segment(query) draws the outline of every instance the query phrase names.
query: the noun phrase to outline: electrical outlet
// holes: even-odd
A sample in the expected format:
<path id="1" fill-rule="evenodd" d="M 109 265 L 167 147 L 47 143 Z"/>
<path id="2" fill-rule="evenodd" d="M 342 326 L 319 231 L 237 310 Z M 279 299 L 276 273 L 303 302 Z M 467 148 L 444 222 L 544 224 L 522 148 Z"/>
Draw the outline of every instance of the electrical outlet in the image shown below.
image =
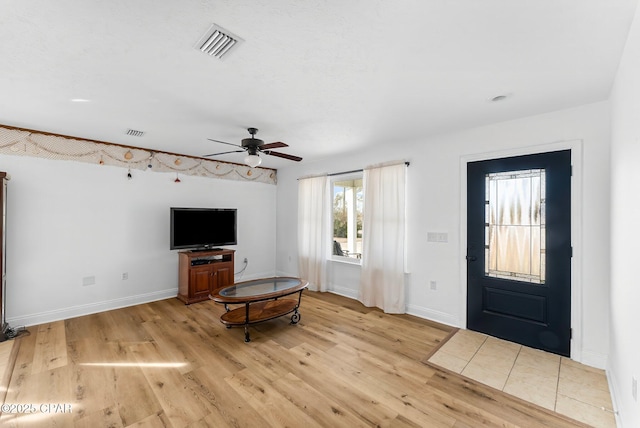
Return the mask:
<path id="1" fill-rule="evenodd" d="M 128 280 L 128 272 L 124 272 L 123 274 L 122 272 L 122 278 L 120 279 L 124 280 Z"/>
<path id="2" fill-rule="evenodd" d="M 632 396 L 635 402 L 636 401 L 637 403 L 637 379 L 636 377 L 632 377 Z"/>
<path id="3" fill-rule="evenodd" d="M 244 259 L 244 263 L 247 264 L 248 262 L 248 258 L 245 257 Z"/>
<path id="4" fill-rule="evenodd" d="M 435 290 L 437 289 L 437 285 L 436 281 L 432 280 L 429 282 L 430 288 L 431 290 Z"/>

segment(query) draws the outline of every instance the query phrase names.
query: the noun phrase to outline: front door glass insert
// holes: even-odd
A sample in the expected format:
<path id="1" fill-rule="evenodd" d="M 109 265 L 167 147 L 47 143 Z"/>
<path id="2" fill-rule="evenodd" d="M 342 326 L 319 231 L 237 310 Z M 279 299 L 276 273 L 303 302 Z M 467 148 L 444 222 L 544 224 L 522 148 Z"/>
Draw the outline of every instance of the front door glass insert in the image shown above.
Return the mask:
<path id="1" fill-rule="evenodd" d="M 486 174 L 485 223 L 485 275 L 498 278 L 541 284 L 545 284 L 545 169 L 531 169 L 525 170 Z"/>

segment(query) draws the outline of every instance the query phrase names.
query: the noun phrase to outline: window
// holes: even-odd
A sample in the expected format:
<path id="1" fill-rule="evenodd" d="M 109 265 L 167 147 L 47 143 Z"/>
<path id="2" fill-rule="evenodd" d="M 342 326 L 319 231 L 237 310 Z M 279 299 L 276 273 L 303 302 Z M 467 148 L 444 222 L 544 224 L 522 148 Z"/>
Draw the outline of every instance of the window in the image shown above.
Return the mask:
<path id="1" fill-rule="evenodd" d="M 545 283 L 546 252 L 545 185 L 545 169 L 525 170 L 486 174 L 485 247 L 485 275 L 505 279 L 541 284 Z"/>
<path id="2" fill-rule="evenodd" d="M 332 250 L 333 258 L 337 259 L 344 258 L 354 261 L 359 261 L 362 256 L 363 182 L 362 172 L 355 174 L 335 176 L 331 181 L 332 189 L 332 210 L 333 244 Z"/>

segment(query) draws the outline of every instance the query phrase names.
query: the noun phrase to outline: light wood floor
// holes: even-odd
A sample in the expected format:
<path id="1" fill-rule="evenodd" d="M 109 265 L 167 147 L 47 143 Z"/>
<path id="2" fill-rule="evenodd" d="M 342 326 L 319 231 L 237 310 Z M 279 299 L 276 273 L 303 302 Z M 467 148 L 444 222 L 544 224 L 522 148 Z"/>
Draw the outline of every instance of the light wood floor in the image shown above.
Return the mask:
<path id="1" fill-rule="evenodd" d="M 226 329 L 218 320 L 225 308 L 210 301 L 187 306 L 171 299 L 28 328 L 31 333 L 14 341 L 15 360 L 2 410 L 14 411 L 0 416 L 0 426 L 41 427 L 47 426 L 102 427 L 431 427 L 563 427 L 586 426 L 445 370 L 441 371 L 425 363 L 435 347 L 451 333 L 450 328 L 410 316 L 386 315 L 378 310 L 365 308 L 356 301 L 325 293 L 304 292 L 299 325 L 290 325 L 285 317 L 251 328 L 251 343 L 243 343 L 243 329 Z M 32 414 L 14 413 L 34 408 Z"/>

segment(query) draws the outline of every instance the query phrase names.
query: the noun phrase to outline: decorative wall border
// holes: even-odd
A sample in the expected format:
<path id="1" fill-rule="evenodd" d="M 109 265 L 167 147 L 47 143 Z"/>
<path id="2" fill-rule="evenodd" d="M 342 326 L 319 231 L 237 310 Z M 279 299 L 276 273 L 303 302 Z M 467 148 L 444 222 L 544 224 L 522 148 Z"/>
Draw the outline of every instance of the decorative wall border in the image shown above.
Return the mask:
<path id="1" fill-rule="evenodd" d="M 68 160 L 142 170 L 150 169 L 157 172 L 169 172 L 187 175 L 241 181 L 252 181 L 275 185 L 277 181 L 277 170 L 268 168 L 252 167 L 244 165 L 201 158 L 192 156 L 169 153 L 99 141 L 83 139 L 38 131 L 0 125 L 0 154 L 36 157 L 55 160 Z"/>

